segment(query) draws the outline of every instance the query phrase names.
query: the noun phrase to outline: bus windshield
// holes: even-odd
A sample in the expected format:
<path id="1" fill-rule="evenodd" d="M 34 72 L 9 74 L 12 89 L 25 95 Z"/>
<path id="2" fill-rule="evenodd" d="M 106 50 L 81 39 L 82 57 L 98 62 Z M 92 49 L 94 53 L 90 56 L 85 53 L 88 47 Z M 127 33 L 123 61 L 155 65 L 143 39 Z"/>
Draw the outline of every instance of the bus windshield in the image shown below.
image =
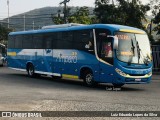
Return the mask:
<path id="1" fill-rule="evenodd" d="M 145 34 L 126 33 L 122 32 L 117 32 L 116 35 L 118 38 L 119 42 L 118 46 L 118 50 L 116 51 L 116 55 L 119 60 L 123 62 L 127 62 L 129 64 L 133 63 L 134 64 L 147 64 L 151 62 L 151 52 L 149 40 L 147 35 Z"/>

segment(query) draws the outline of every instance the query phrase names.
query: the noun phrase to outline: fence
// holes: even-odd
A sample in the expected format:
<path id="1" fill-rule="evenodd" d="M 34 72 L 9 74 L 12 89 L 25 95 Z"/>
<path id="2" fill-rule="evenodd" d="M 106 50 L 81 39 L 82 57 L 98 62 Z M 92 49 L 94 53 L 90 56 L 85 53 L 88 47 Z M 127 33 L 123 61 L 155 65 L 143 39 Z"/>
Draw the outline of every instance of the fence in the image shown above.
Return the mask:
<path id="1" fill-rule="evenodd" d="M 160 72 L 160 45 L 152 45 L 152 49 L 153 63 L 153 72 Z"/>

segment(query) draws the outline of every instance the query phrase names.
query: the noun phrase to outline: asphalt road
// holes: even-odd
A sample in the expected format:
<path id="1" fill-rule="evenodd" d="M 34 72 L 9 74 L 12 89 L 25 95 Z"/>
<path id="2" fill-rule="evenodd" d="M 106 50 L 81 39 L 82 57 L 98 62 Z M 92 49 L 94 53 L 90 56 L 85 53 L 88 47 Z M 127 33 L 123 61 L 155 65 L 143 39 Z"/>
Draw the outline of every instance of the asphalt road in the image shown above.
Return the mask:
<path id="1" fill-rule="evenodd" d="M 83 85 L 83 82 L 75 80 L 54 80 L 50 77 L 43 76 L 39 78 L 29 78 L 26 73 L 9 69 L 6 67 L 0 67 L 0 111 L 31 111 L 35 110 L 42 111 L 125 111 L 160 111 L 160 76 L 158 75 L 153 76 L 152 82 L 149 84 L 127 85 L 124 85 L 121 90 L 115 91 L 117 90 L 109 90 L 111 89 L 106 90 L 106 87 L 112 87 L 108 84 L 101 84 L 94 88 L 89 88 Z"/>

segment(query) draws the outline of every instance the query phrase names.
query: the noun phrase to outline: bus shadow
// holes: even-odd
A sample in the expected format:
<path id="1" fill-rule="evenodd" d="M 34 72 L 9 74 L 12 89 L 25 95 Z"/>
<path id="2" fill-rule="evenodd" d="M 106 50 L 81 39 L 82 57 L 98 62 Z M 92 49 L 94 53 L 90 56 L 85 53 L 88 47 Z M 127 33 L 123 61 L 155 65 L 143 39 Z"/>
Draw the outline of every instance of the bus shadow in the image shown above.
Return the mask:
<path id="1" fill-rule="evenodd" d="M 101 88 L 105 88 L 106 91 L 114 91 L 119 92 L 123 91 L 121 92 L 134 91 L 134 92 L 137 91 L 145 91 L 145 89 L 137 88 L 136 88 L 132 86 L 128 87 L 129 86 L 125 85 L 121 87 L 115 87 L 111 84 L 106 84 L 108 83 L 104 84 L 100 84 L 96 87 Z"/>
<path id="2" fill-rule="evenodd" d="M 145 91 L 145 89 L 137 88 L 129 87 L 125 87 L 125 86 L 121 88 L 121 91 Z"/>
<path id="3" fill-rule="evenodd" d="M 41 75 L 41 76 L 35 78 L 31 78 L 29 77 L 25 74 L 21 74 L 15 73 L 17 74 L 8 74 L 13 78 L 19 77 L 19 80 L 17 81 L 21 81 L 20 84 L 23 84 L 23 80 L 26 85 L 27 82 L 29 86 L 31 84 L 33 83 L 39 85 L 39 86 L 44 88 L 45 87 L 52 87 L 68 89 L 87 89 L 91 90 L 110 91 L 122 92 L 129 91 L 145 91 L 145 89 L 136 88 L 130 87 L 124 85 L 124 86 L 120 88 L 116 88 L 111 84 L 98 84 L 97 86 L 93 87 L 87 87 L 83 82 L 83 80 L 79 80 L 63 79 L 55 79 L 51 77 Z"/>

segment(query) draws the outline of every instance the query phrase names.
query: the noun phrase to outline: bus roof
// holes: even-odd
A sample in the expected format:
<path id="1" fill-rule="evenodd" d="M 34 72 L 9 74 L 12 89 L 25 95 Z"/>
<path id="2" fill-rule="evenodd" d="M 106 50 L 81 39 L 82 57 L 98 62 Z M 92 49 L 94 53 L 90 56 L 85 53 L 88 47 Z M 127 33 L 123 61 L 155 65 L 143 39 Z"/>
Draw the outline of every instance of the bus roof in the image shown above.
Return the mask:
<path id="1" fill-rule="evenodd" d="M 108 29 L 112 32 L 116 31 L 129 32 L 134 33 L 145 34 L 145 31 L 142 30 L 137 28 L 127 26 L 114 24 L 92 24 L 90 25 L 80 25 L 64 27 L 57 27 L 46 29 L 32 30 L 26 31 L 12 32 L 8 35 L 13 35 L 26 34 L 30 34 L 43 33 L 54 32 L 58 31 L 56 32 L 64 31 L 79 30 L 88 29 L 101 28 Z"/>

